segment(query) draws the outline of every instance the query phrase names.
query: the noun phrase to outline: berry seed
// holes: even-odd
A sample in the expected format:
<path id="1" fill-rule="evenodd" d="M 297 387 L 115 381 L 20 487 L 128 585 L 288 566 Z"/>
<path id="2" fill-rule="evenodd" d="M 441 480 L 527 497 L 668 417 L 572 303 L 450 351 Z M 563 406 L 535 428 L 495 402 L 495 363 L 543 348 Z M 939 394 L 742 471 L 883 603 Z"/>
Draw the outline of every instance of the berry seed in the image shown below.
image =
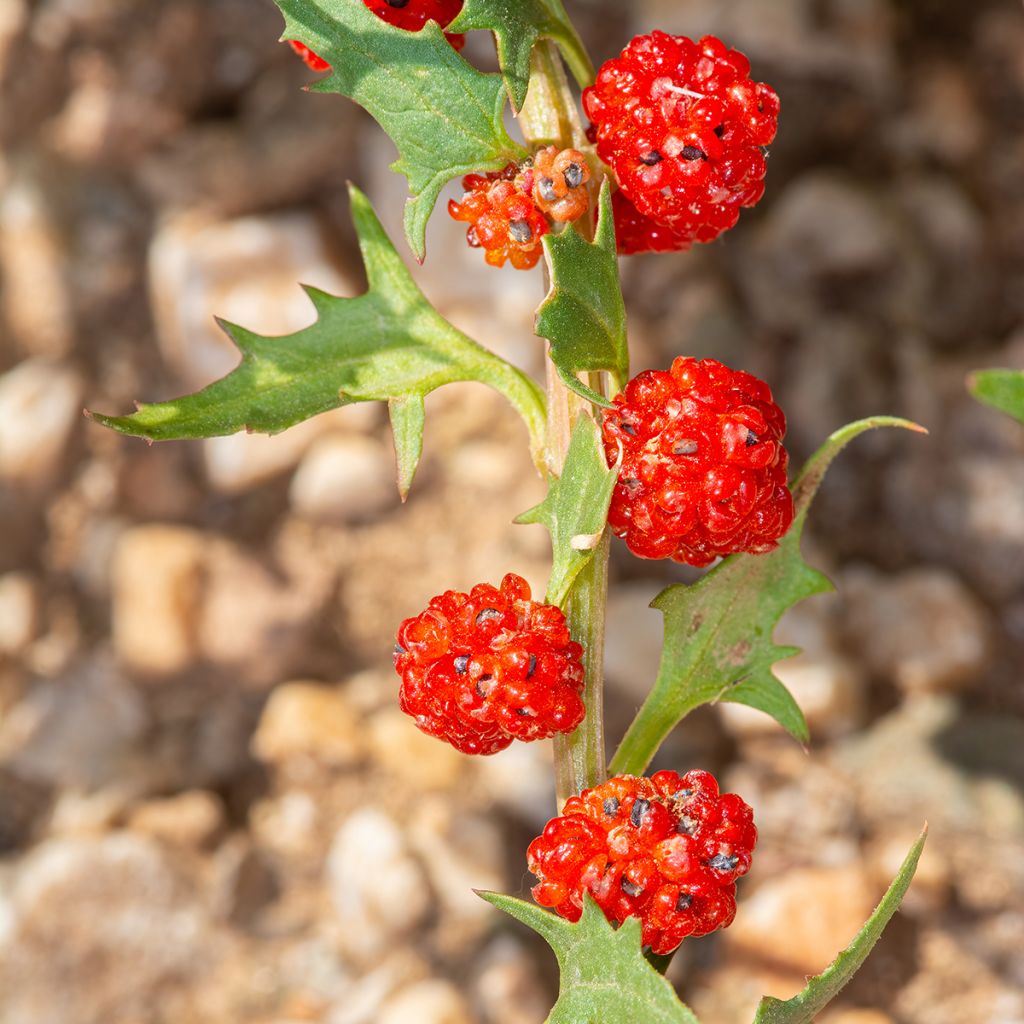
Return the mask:
<path id="1" fill-rule="evenodd" d="M 528 244 L 533 238 L 533 229 L 527 220 L 523 219 L 510 221 L 508 229 L 508 233 L 513 240 L 521 244 Z"/>
<path id="2" fill-rule="evenodd" d="M 641 162 L 649 166 L 657 165 L 663 159 L 662 155 L 656 150 L 651 150 L 640 157 Z"/>
<path id="3" fill-rule="evenodd" d="M 466 674 L 469 658 L 466 654 L 455 658 L 454 663 L 454 668 L 459 675 Z"/>
<path id="4" fill-rule="evenodd" d="M 681 156 L 688 161 L 698 160 L 707 160 L 707 155 L 702 150 L 697 147 L 688 144 L 681 152 Z"/>
<path id="5" fill-rule="evenodd" d="M 553 202 L 558 198 L 554 188 L 554 180 L 548 177 L 544 177 L 538 180 L 537 187 L 542 198 L 546 202 Z"/>
<path id="6" fill-rule="evenodd" d="M 635 801 L 632 808 L 630 819 L 632 824 L 636 827 L 640 827 L 650 807 L 650 802 L 642 798 Z"/>
<path id="7" fill-rule="evenodd" d="M 583 171 L 579 164 L 571 162 L 564 172 L 564 179 L 569 188 L 577 188 L 583 183 Z"/>
<path id="8" fill-rule="evenodd" d="M 622 889 L 629 897 L 637 897 L 642 891 L 643 887 L 640 885 L 631 881 L 625 877 L 622 877 L 620 884 Z"/>
<path id="9" fill-rule="evenodd" d="M 699 447 L 697 441 L 690 439 L 683 439 L 675 443 L 672 450 L 674 455 L 686 456 L 696 454 Z"/>
<path id="10" fill-rule="evenodd" d="M 733 855 L 720 854 L 716 855 L 708 861 L 708 866 L 717 871 L 728 872 L 733 870 L 737 867 L 739 860 L 737 856 Z"/>
<path id="11" fill-rule="evenodd" d="M 495 619 L 499 619 L 503 617 L 502 612 L 494 608 L 485 608 L 476 616 L 476 625 L 480 626 L 487 622 Z"/>
<path id="12" fill-rule="evenodd" d="M 675 908 L 677 912 L 682 912 L 690 908 L 693 902 L 693 896 L 688 893 L 680 893 Z"/>
<path id="13" fill-rule="evenodd" d="M 609 797 L 603 801 L 603 809 L 605 814 L 609 817 L 614 817 L 617 815 L 620 805 L 619 799 L 615 797 Z"/>

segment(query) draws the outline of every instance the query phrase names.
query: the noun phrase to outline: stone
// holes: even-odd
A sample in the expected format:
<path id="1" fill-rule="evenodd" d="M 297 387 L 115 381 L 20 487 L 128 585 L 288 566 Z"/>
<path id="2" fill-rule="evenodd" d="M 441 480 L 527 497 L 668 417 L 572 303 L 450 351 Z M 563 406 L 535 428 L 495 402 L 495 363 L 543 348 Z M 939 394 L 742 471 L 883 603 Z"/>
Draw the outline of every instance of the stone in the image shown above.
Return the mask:
<path id="1" fill-rule="evenodd" d="M 207 541 L 199 532 L 184 527 L 154 524 L 129 528 L 117 538 L 113 559 L 112 582 L 112 633 L 115 652 L 121 664 L 129 671 L 151 677 L 169 676 L 186 670 L 198 655 L 197 631 L 199 622 L 203 566 L 207 551 Z"/>
<path id="2" fill-rule="evenodd" d="M 97 788 L 129 779 L 140 790 L 156 767 L 145 760 L 145 737 L 150 718 L 138 693 L 102 661 L 77 667 L 56 679 L 37 682 L 28 693 L 0 718 L 0 760 L 29 780 L 75 789 Z"/>
<path id="3" fill-rule="evenodd" d="M 820 1019 L 820 1024 L 894 1024 L 893 1018 L 880 1010 L 844 1007 L 824 1012 Z"/>
<path id="4" fill-rule="evenodd" d="M 405 789 L 416 791 L 454 789 L 465 773 L 467 758 L 448 744 L 422 732 L 416 727 L 412 718 L 395 706 L 389 706 L 375 713 L 368 722 L 367 736 L 373 761 Z"/>
<path id="5" fill-rule="evenodd" d="M 0 309 L 12 339 L 22 355 L 56 358 L 69 354 L 73 342 L 73 319 L 66 267 L 68 258 L 67 245 L 62 239 L 46 196 L 30 176 L 16 176 L 0 190 L 0 278 L 5 283 L 0 298 Z M 0 65 L 4 46 L 6 12 L 10 6 L 6 2 L 0 12 Z M 12 425 L 5 417 L 5 434 Z"/>
<path id="6" fill-rule="evenodd" d="M 195 790 L 170 797 L 146 801 L 133 811 L 129 819 L 129 826 L 132 830 L 169 845 L 198 850 L 209 848 L 221 833 L 225 825 L 225 809 L 220 799 L 209 791 Z"/>
<path id="7" fill-rule="evenodd" d="M 343 950 L 355 961 L 371 961 L 420 924 L 431 907 L 432 899 L 423 869 L 393 818 L 372 806 L 364 806 L 349 816 L 337 831 L 326 862 L 325 879 L 341 928 L 339 942 Z"/>
<path id="8" fill-rule="evenodd" d="M 72 1020 L 84 1024 L 113 1020 L 149 1020 L 154 993 L 165 987 L 188 986 L 214 965 L 217 954 L 202 906 L 192 886 L 178 873 L 170 857 L 154 842 L 126 832 L 98 838 L 52 839 L 39 846 L 19 865 L 12 886 L 13 918 L 0 961 L 0 984 L 3 990 L 5 1020 L 15 1024 L 57 1024 Z"/>
<path id="9" fill-rule="evenodd" d="M 12 572 L 0 576 L 0 654 L 17 655 L 23 652 L 37 635 L 39 628 L 39 589 L 34 579 L 27 573 Z"/>
<path id="10" fill-rule="evenodd" d="M 519 942 L 506 934 L 495 939 L 484 951 L 474 972 L 473 987 L 475 998 L 483 1008 L 487 1024 L 538 1024 L 546 1019 L 550 1008 L 550 1000 L 533 961 Z"/>
<path id="11" fill-rule="evenodd" d="M 330 767 L 348 767 L 358 762 L 363 753 L 363 739 L 360 719 L 339 689 L 314 683 L 292 682 L 274 688 L 265 706 L 251 744 L 252 755 L 267 765 L 280 767 L 292 762 L 312 761 Z"/>
<path id="12" fill-rule="evenodd" d="M 289 495 L 292 508 L 298 514 L 312 519 L 331 522 L 359 522 L 369 519 L 400 503 L 395 478 L 394 457 L 378 442 L 370 438 L 340 434 L 328 434 L 318 439 L 304 456 L 292 480 Z"/>
<path id="13" fill-rule="evenodd" d="M 343 996 L 338 999 L 325 1018 L 325 1024 L 379 1024 L 378 1017 L 382 1006 L 389 996 L 404 986 L 409 986 L 427 977 L 430 972 L 428 965 L 408 948 L 398 947 L 387 954 L 383 960 L 371 970 L 365 972 L 352 984 L 347 986 Z M 415 1016 L 409 1021 L 418 1021 Z"/>
<path id="14" fill-rule="evenodd" d="M 21 363 L 0 377 L 0 423 L 4 424 L 0 437 L 0 481 L 32 487 L 39 487 L 51 482 L 61 467 L 73 426 L 80 422 L 83 385 L 78 373 L 65 365 L 42 358 L 32 358 Z"/>
<path id="15" fill-rule="evenodd" d="M 473 1024 L 473 1017 L 465 1000 L 450 982 L 439 979 L 430 979 L 402 989 L 385 1002 L 377 1019 L 378 1024 L 409 1024 L 412 1020 L 418 1024 Z"/>
<path id="16" fill-rule="evenodd" d="M 846 571 L 840 590 L 845 606 L 844 624 L 851 648 L 860 651 L 869 667 L 881 678 L 896 684 L 905 694 L 932 693 L 970 689 L 980 685 L 982 673 L 991 656 L 991 638 L 986 613 L 971 592 L 951 573 L 935 568 L 912 570 L 893 578 L 866 568 Z"/>
<path id="17" fill-rule="evenodd" d="M 872 912 L 881 893 L 864 869 L 855 864 L 834 867 L 794 869 L 765 882 L 743 900 L 735 921 L 725 934 L 724 941 L 731 950 L 811 975 L 819 973 L 854 937 Z"/>

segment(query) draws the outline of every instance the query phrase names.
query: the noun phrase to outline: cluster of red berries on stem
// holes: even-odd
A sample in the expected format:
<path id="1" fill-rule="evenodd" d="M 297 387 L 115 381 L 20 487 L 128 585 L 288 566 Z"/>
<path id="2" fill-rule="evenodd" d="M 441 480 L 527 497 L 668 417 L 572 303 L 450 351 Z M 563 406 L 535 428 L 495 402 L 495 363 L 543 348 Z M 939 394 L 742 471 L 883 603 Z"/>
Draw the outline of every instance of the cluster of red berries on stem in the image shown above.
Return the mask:
<path id="1" fill-rule="evenodd" d="M 532 601 L 528 583 L 510 572 L 498 588 L 482 583 L 466 593 L 449 591 L 432 599 L 424 612 L 400 624 L 394 656 L 395 669 L 401 677 L 400 705 L 422 731 L 451 743 L 457 749 L 468 754 L 493 754 L 509 746 L 515 739 L 531 741 L 573 731 L 584 718 L 582 646 L 572 640 L 563 612 L 557 607 Z"/>
<path id="2" fill-rule="evenodd" d="M 732 370 L 716 360 L 678 357 L 668 372 L 646 371 L 633 378 L 603 416 L 603 439 L 609 466 L 621 462 L 609 514 L 609 526 L 640 558 L 669 558 L 699 567 L 736 552 L 765 553 L 774 549 L 793 521 L 794 507 L 787 481 L 788 454 L 782 445 L 786 421 L 767 384 L 746 372 Z"/>
<path id="3" fill-rule="evenodd" d="M 709 242 L 736 223 L 741 208 L 755 205 L 763 195 L 766 164 L 764 148 L 775 138 L 780 101 L 771 86 L 750 80 L 749 59 L 710 35 L 697 41 L 656 31 L 633 39 L 618 58 L 605 62 L 583 99 L 598 154 L 610 168 L 629 205 L 620 200 L 618 225 L 620 252 L 644 252 L 647 238 L 658 251 L 687 248 L 694 242 Z M 629 209 L 664 231 L 656 234 Z"/>
<path id="4" fill-rule="evenodd" d="M 532 890 L 535 901 L 573 922 L 581 917 L 585 892 L 589 892 L 610 921 L 620 923 L 632 916 L 642 920 L 642 942 L 658 955 L 670 953 L 688 936 L 700 936 L 729 925 L 735 916 L 736 879 L 748 871 L 757 836 L 751 808 L 736 794 L 720 795 L 716 780 L 707 772 L 695 770 L 682 775 L 663 770 L 648 778 L 621 775 L 566 801 L 562 815 L 552 820 L 527 849 L 528 868 L 540 880 Z"/>
<path id="5" fill-rule="evenodd" d="M 487 264 L 498 267 L 508 261 L 517 269 L 531 269 L 542 257 L 542 237 L 550 232 L 552 222 L 562 223 L 576 220 L 589 209 L 589 198 L 586 186 L 590 178 L 590 171 L 583 154 L 574 149 L 561 150 L 551 145 L 522 165 L 510 164 L 502 171 L 481 175 L 468 175 L 463 180 L 464 195 L 460 201 L 450 200 L 448 210 L 454 219 L 468 223 L 467 240 L 471 247 L 484 249 Z"/>
<path id="6" fill-rule="evenodd" d="M 461 11 L 464 0 L 363 0 L 366 7 L 385 22 L 403 30 L 419 32 L 430 19 L 436 22 L 444 29 Z M 307 46 L 296 40 L 289 40 L 290 45 L 312 71 L 320 73 L 330 70 L 330 64 Z M 465 43 L 465 35 L 445 33 L 449 43 L 457 50 L 461 50 Z"/>

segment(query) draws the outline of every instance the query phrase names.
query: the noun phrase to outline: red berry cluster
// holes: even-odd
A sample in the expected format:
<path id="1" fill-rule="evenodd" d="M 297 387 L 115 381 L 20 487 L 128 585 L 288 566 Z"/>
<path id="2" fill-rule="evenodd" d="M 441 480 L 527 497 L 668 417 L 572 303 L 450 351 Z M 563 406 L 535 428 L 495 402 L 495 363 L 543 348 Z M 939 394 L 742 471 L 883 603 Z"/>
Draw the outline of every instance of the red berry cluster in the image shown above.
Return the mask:
<path id="1" fill-rule="evenodd" d="M 425 733 L 446 740 L 465 754 L 493 754 L 509 746 L 515 739 L 531 741 L 574 730 L 584 718 L 582 647 L 572 640 L 561 609 L 532 601 L 530 587 L 519 575 L 507 574 L 498 588 L 481 583 L 468 594 L 450 591 L 431 599 L 425 612 L 400 624 L 393 662 L 401 678 L 400 705 Z"/>
<path id="2" fill-rule="evenodd" d="M 467 240 L 471 248 L 484 248 L 486 263 L 499 268 L 508 260 L 516 269 L 527 270 L 535 266 L 542 256 L 541 238 L 550 231 L 549 222 L 534 200 L 532 193 L 533 181 L 525 182 L 517 165 L 509 164 L 504 171 L 480 175 L 474 174 L 465 176 L 462 183 L 465 192 L 461 201 L 449 200 L 448 212 L 454 219 L 468 223 Z"/>
<path id="3" fill-rule="evenodd" d="M 632 916 L 642 919 L 642 940 L 656 955 L 671 952 L 688 936 L 701 936 L 731 923 L 735 913 L 736 879 L 748 871 L 757 836 L 750 807 L 736 794 L 719 795 L 718 784 L 708 772 L 693 770 L 682 776 L 666 770 L 647 778 L 621 775 L 566 801 L 562 816 L 549 821 L 542 835 L 532 842 L 527 852 L 529 870 L 541 880 L 532 890 L 535 900 L 573 922 L 581 917 L 584 891 L 589 891 L 610 921 L 620 923 Z"/>
<path id="4" fill-rule="evenodd" d="M 749 60 L 717 39 L 707 35 L 698 42 L 657 31 L 634 39 L 617 58 L 604 63 L 593 86 L 584 92 L 584 104 L 601 159 L 610 166 L 619 185 L 639 213 L 672 232 L 684 243 L 710 241 L 735 224 L 741 207 L 754 206 L 763 195 L 766 161 L 763 148 L 772 142 L 777 128 L 779 97 L 769 85 L 751 81 Z M 633 252 L 643 235 L 623 225 Z"/>
<path id="5" fill-rule="evenodd" d="M 612 205 L 618 253 L 628 255 L 646 252 L 666 252 L 685 251 L 691 247 L 693 239 L 685 234 L 660 224 L 640 212 L 621 189 L 612 194 Z"/>
<path id="6" fill-rule="evenodd" d="M 678 357 L 669 372 L 647 371 L 633 378 L 603 416 L 603 436 L 608 465 L 621 464 L 609 514 L 609 525 L 638 557 L 670 559 L 703 567 L 717 558 L 738 552 L 763 553 L 771 551 L 792 523 L 794 508 L 787 482 L 788 455 L 781 443 L 785 433 L 785 418 L 766 383 L 743 371 L 734 371 L 715 360 Z"/>
<path id="7" fill-rule="evenodd" d="M 363 0 L 366 7 L 383 20 L 396 27 L 415 32 L 420 31 L 429 20 L 435 21 L 444 29 L 462 10 L 464 0 Z M 464 35 L 447 34 L 447 38 L 454 48 L 460 51 L 465 41 Z"/>

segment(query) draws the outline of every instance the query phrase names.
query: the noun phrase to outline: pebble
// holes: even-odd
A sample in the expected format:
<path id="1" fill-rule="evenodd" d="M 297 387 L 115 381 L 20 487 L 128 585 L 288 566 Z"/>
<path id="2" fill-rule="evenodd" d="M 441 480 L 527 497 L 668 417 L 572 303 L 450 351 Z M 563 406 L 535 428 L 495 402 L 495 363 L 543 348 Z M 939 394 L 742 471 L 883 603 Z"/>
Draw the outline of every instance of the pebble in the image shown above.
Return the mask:
<path id="1" fill-rule="evenodd" d="M 370 519 L 399 503 L 393 454 L 388 453 L 380 443 L 372 439 L 355 435 L 329 434 L 318 439 L 304 456 L 292 480 L 289 495 L 292 508 L 298 515 L 321 521 L 348 523 Z"/>
<path id="2" fill-rule="evenodd" d="M 339 941 L 344 951 L 354 960 L 373 960 L 422 921 L 432 905 L 432 898 L 422 867 L 409 848 L 402 831 L 390 816 L 372 807 L 363 807 L 349 816 L 336 833 L 326 862 L 325 877 L 335 911 L 342 926 Z"/>
<path id="3" fill-rule="evenodd" d="M 35 579 L 26 573 L 11 572 L 0 576 L 0 654 L 16 655 L 24 651 L 36 636 L 40 625 L 39 589 Z"/>
<path id="4" fill-rule="evenodd" d="M 474 974 L 473 985 L 474 995 L 483 1008 L 488 1024 L 538 1024 L 546 1018 L 551 1005 L 546 988 L 531 958 L 520 943 L 506 934 L 498 936 L 484 951 Z"/>
<path id="5" fill-rule="evenodd" d="M 406 790 L 420 791 L 454 789 L 467 767 L 467 758 L 448 744 L 422 732 L 415 725 L 413 719 L 396 707 L 385 707 L 371 717 L 368 724 L 368 740 L 374 763 L 385 771 Z"/>
<path id="6" fill-rule="evenodd" d="M 20 1022 L 143 1020 L 149 1017 L 154 993 L 169 985 L 189 985 L 215 964 L 215 949 L 202 905 L 159 845 L 138 835 L 116 833 L 100 838 L 52 839 L 39 846 L 20 864 L 13 886 L 13 920 L 0 966 L 6 1020 Z"/>
<path id="7" fill-rule="evenodd" d="M 991 654 L 991 640 L 985 611 L 967 588 L 951 573 L 935 568 L 912 570 L 895 577 L 862 568 L 845 572 L 840 590 L 845 606 L 844 623 L 851 649 L 861 652 L 868 666 L 880 677 L 895 684 L 907 695 L 971 689 L 979 685 Z"/>
<path id="8" fill-rule="evenodd" d="M 51 482 L 62 466 L 73 427 L 81 421 L 83 385 L 79 375 L 69 367 L 43 358 L 33 358 L 24 361 L 0 377 L 0 423 L 4 424 L 0 437 L 0 481 L 34 487 Z"/>
<path id="9" fill-rule="evenodd" d="M 864 870 L 856 864 L 835 867 L 794 869 L 766 881 L 752 894 L 741 901 L 736 920 L 726 933 L 724 941 L 730 949 L 807 974 L 818 974 L 854 937 L 872 912 L 881 893 Z"/>
<path id="10" fill-rule="evenodd" d="M 112 631 L 115 654 L 125 668 L 144 677 L 162 677 L 185 671 L 198 655 L 198 631 L 203 568 L 207 545 L 203 535 L 189 528 L 155 524 L 135 527 L 124 531 L 117 539 L 113 559 L 112 584 Z"/>
<path id="11" fill-rule="evenodd" d="M 223 830 L 225 823 L 225 809 L 220 799 L 209 791 L 195 790 L 162 799 L 150 800 L 137 807 L 130 816 L 129 826 L 132 830 L 169 845 L 195 850 L 202 850 L 210 847 Z"/>
<path id="12" fill-rule="evenodd" d="M 387 1000 L 381 1009 L 377 1024 L 409 1024 L 414 1021 L 418 1024 L 475 1024 L 468 1004 L 451 983 L 438 979 L 430 979 L 402 989 Z"/>
<path id="13" fill-rule="evenodd" d="M 358 762 L 362 754 L 363 741 L 360 718 L 347 701 L 343 692 L 336 688 L 308 682 L 290 682 L 274 688 L 265 706 L 251 744 L 252 755 L 265 764 L 281 767 L 291 762 L 313 761 L 330 767 L 348 767 Z"/>

